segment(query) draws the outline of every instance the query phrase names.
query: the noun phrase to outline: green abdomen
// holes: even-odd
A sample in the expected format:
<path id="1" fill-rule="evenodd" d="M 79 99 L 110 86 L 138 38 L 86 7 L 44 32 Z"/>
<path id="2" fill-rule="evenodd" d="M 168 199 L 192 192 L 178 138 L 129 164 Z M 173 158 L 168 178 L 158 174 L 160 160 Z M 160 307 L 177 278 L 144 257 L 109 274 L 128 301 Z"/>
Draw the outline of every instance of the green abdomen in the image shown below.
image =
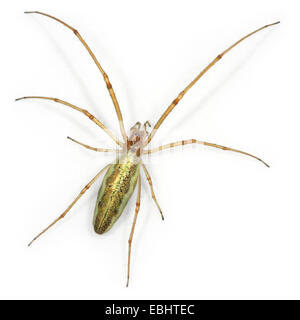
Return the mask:
<path id="1" fill-rule="evenodd" d="M 125 207 L 135 188 L 140 170 L 140 160 L 134 154 L 129 152 L 120 158 L 113 164 L 108 169 L 98 193 L 94 214 L 94 229 L 97 234 L 102 234 L 110 230 L 113 225 L 121 215 Z"/>

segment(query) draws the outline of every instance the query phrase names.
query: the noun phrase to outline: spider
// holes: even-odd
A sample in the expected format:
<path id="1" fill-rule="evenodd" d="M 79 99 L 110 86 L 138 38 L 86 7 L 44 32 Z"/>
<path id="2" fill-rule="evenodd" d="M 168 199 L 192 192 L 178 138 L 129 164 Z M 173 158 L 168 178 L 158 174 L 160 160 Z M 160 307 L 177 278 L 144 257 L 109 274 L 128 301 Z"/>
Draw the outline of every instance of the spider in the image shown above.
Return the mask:
<path id="1" fill-rule="evenodd" d="M 114 152 L 118 155 L 116 161 L 107 165 L 97 173 L 97 174 L 80 192 L 74 200 L 61 215 L 29 242 L 29 246 L 45 232 L 59 221 L 64 218 L 73 206 L 100 176 L 100 175 L 106 171 L 105 175 L 98 193 L 94 214 L 94 229 L 96 233 L 102 234 L 110 230 L 122 213 L 137 184 L 138 188 L 135 213 L 128 242 L 128 262 L 127 281 L 126 286 L 128 286 L 130 277 L 130 265 L 132 241 L 140 206 L 141 190 L 141 167 L 150 186 L 152 197 L 160 213 L 162 220 L 164 220 L 163 214 L 155 195 L 151 178 L 149 173 L 141 158 L 145 154 L 150 154 L 167 149 L 190 144 L 198 144 L 235 152 L 249 156 L 256 159 L 269 167 L 263 160 L 249 153 L 239 150 L 209 142 L 192 139 L 179 141 L 160 146 L 153 149 L 144 149 L 149 144 L 164 121 L 184 96 L 208 70 L 214 66 L 223 56 L 245 39 L 266 28 L 275 25 L 280 21 L 266 25 L 248 34 L 230 46 L 209 63 L 177 96 L 161 116 L 149 134 L 147 127 L 151 127 L 149 120 L 142 125 L 139 121 L 131 128 L 127 136 L 120 107 L 113 88 L 108 76 L 93 53 L 90 48 L 77 30 L 61 20 L 48 14 L 37 11 L 28 11 L 27 13 L 33 13 L 42 15 L 55 20 L 71 30 L 79 40 L 88 52 L 102 75 L 113 103 L 119 123 L 123 141 L 119 140 L 105 125 L 89 112 L 66 101 L 57 98 L 41 96 L 27 96 L 16 99 L 16 101 L 24 99 L 43 99 L 52 101 L 67 106 L 80 112 L 86 116 L 103 130 L 117 145 L 119 149 L 108 149 L 92 147 L 69 137 L 70 140 L 88 149 L 98 152 Z"/>

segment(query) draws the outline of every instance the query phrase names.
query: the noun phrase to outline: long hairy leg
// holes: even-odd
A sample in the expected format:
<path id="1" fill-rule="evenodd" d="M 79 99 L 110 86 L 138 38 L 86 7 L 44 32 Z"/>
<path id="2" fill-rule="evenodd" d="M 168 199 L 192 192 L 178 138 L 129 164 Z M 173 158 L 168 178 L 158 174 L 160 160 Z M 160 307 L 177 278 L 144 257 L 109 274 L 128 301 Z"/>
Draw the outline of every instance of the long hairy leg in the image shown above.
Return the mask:
<path id="1" fill-rule="evenodd" d="M 142 166 L 148 182 L 151 190 L 152 197 L 161 215 L 162 220 L 164 220 L 164 217 L 161 209 L 156 198 L 153 187 L 152 180 L 148 171 L 145 165 L 144 164 L 143 162 L 142 165 Z"/>
<path id="2" fill-rule="evenodd" d="M 141 188 L 141 178 L 139 175 L 138 182 L 138 190 L 136 204 L 135 214 L 131 229 L 130 236 L 128 242 L 128 267 L 127 278 L 127 282 L 126 287 L 128 287 L 129 283 L 130 275 L 130 271 L 131 253 L 131 249 L 133 236 L 138 215 L 140 207 Z"/>
<path id="3" fill-rule="evenodd" d="M 258 160 L 268 167 L 269 167 L 269 165 L 261 159 L 249 153 L 239 150 L 209 142 L 201 141 L 194 139 L 188 139 L 190 140 L 185 140 L 179 141 L 164 145 L 162 145 L 156 148 L 152 149 L 144 150 L 144 154 L 152 154 L 152 153 L 175 147 L 180 146 L 191 144 L 199 144 L 212 147 L 218 148 L 223 150 L 227 150 L 243 154 L 249 156 Z"/>
<path id="4" fill-rule="evenodd" d="M 158 129 L 166 118 L 171 112 L 187 92 L 207 71 L 211 68 L 227 53 L 241 42 L 247 38 L 264 29 L 271 26 L 275 25 L 279 23 L 279 21 L 274 23 L 266 25 L 254 31 L 243 37 L 225 50 L 220 54 L 202 70 L 192 82 L 182 91 L 181 91 L 177 97 L 166 110 L 162 115 L 155 125 L 153 129 L 148 137 L 146 142 L 145 145 L 148 145 L 153 138 L 156 133 Z"/>
<path id="5" fill-rule="evenodd" d="M 60 99 L 56 98 L 40 96 L 24 96 L 26 97 L 21 97 L 14 100 L 18 101 L 26 99 L 41 99 L 48 100 L 65 105 L 82 113 L 95 123 L 109 135 L 117 144 L 121 146 L 123 145 L 106 126 L 90 113 L 86 110 L 76 106 L 70 103 Z"/>
<path id="6" fill-rule="evenodd" d="M 98 148 L 92 147 L 76 140 L 68 136 L 67 138 L 72 141 L 90 150 L 92 150 L 98 152 L 112 152 L 119 153 L 123 150 L 118 149 L 114 149 Z"/>
<path id="7" fill-rule="evenodd" d="M 91 186 L 100 176 L 109 166 L 111 164 L 107 164 L 98 174 L 83 188 L 75 199 L 60 216 L 56 219 L 47 227 L 36 236 L 33 239 L 28 245 L 29 246 L 43 234 L 60 220 L 66 216 L 66 215 L 74 205 L 82 196 Z"/>
<path id="8" fill-rule="evenodd" d="M 110 95 L 115 108 L 115 109 L 119 122 L 120 129 L 125 142 L 127 141 L 127 137 L 124 126 L 123 119 L 119 104 L 117 100 L 116 96 L 111 84 L 108 76 L 105 72 L 101 66 L 99 62 L 90 48 L 82 37 L 77 30 L 61 20 L 50 15 L 42 12 L 36 11 L 28 11 L 24 13 L 33 13 L 42 15 L 50 18 L 62 24 L 66 27 L 73 31 L 73 32 L 86 49 L 92 58 L 103 77 Z"/>

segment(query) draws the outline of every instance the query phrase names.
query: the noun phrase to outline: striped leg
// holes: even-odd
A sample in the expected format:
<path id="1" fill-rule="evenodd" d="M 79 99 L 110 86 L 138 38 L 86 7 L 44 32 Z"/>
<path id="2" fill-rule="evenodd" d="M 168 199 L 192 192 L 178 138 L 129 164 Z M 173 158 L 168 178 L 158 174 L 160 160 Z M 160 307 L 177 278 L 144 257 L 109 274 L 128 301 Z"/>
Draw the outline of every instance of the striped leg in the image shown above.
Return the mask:
<path id="1" fill-rule="evenodd" d="M 127 137 L 124 126 L 122 114 L 118 102 L 111 84 L 107 74 L 105 72 L 101 66 L 99 62 L 87 44 L 76 29 L 67 24 L 61 20 L 52 16 L 48 14 L 37 11 L 29 11 L 24 13 L 33 13 L 42 15 L 50 18 L 62 24 L 66 27 L 73 31 L 73 32 L 86 49 L 92 58 L 103 77 L 110 95 L 115 108 L 116 113 L 118 118 L 121 132 L 125 142 L 127 141 Z"/>
<path id="2" fill-rule="evenodd" d="M 279 21 L 274 23 L 266 25 L 254 31 L 243 37 L 230 46 L 220 54 L 205 67 L 196 77 L 193 81 L 186 86 L 184 90 L 180 92 L 176 99 L 174 99 L 172 103 L 170 105 L 165 111 L 159 119 L 148 137 L 146 142 L 145 145 L 148 145 L 153 138 L 159 128 L 168 115 L 169 115 L 179 102 L 182 99 L 189 89 L 193 87 L 199 79 L 221 59 L 224 55 L 230 51 L 240 43 L 244 40 L 262 30 L 271 26 L 275 25 L 279 23 Z"/>
<path id="3" fill-rule="evenodd" d="M 25 99 L 41 99 L 48 100 L 65 105 L 74 109 L 82 113 L 95 123 L 107 133 L 118 145 L 122 146 L 122 144 L 100 121 L 86 110 L 76 106 L 70 103 L 60 99 L 56 98 L 40 96 L 26 96 L 24 97 L 23 97 L 15 99 L 15 101 L 17 101 Z"/>
<path id="4" fill-rule="evenodd" d="M 149 154 L 171 148 L 179 146 L 181 146 L 189 144 L 199 144 L 212 147 L 218 148 L 223 150 L 227 150 L 243 154 L 249 156 L 258 160 L 268 167 L 269 167 L 269 165 L 261 159 L 249 153 L 239 150 L 208 142 L 201 141 L 193 139 L 188 139 L 190 140 L 184 140 L 157 147 L 157 148 L 145 150 L 144 151 L 145 154 Z"/>
<path id="5" fill-rule="evenodd" d="M 139 175 L 138 182 L 138 190 L 136 204 L 135 214 L 131 230 L 130 235 L 128 242 L 128 265 L 127 282 L 126 287 L 128 287 L 129 283 L 130 274 L 130 270 L 131 252 L 131 248 L 133 236 L 137 219 L 138 214 L 140 207 L 141 188 L 141 178 Z"/>
<path id="6" fill-rule="evenodd" d="M 81 191 L 75 199 L 61 215 L 56 219 L 47 227 L 42 231 L 35 237 L 33 239 L 28 245 L 29 246 L 37 239 L 43 234 L 60 220 L 65 217 L 65 216 L 70 210 L 74 205 L 82 196 L 91 186 L 100 176 L 109 166 L 111 164 L 109 164 L 102 169 Z"/>
<path id="7" fill-rule="evenodd" d="M 122 150 L 116 149 L 110 149 L 98 148 L 92 147 L 83 143 L 80 142 L 68 136 L 67 138 L 76 143 L 90 150 L 92 150 L 98 152 L 111 152 L 120 153 L 121 151 Z"/>
<path id="8" fill-rule="evenodd" d="M 161 209 L 159 205 L 155 195 L 154 192 L 152 181 L 152 180 L 148 171 L 145 165 L 142 162 L 142 166 L 146 176 L 148 182 L 151 190 L 152 197 L 161 215 L 162 220 L 164 220 L 164 217 Z"/>

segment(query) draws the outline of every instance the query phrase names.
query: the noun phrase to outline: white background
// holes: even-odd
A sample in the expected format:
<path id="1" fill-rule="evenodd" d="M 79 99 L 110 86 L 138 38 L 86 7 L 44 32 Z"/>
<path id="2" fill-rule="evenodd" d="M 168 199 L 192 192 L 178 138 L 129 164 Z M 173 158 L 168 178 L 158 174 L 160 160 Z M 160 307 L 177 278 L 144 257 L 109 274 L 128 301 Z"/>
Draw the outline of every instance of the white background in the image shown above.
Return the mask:
<path id="1" fill-rule="evenodd" d="M 300 250 L 299 181 L 300 177 L 299 126 L 300 107 L 299 102 L 299 1 L 176 1 L 37 1 L 29 0 L 1 2 L 1 57 L 0 62 L 1 124 L 0 293 L 0 298 L 59 299 L 186 299 L 233 299 L 300 298 Z M 164 152 L 147 161 L 158 199 L 167 218 L 162 222 L 153 201 L 146 180 L 142 184 L 142 202 L 133 245 L 131 286 L 125 289 L 127 266 L 127 241 L 134 213 L 135 193 L 120 219 L 109 233 L 99 236 L 93 232 L 92 215 L 101 178 L 77 204 L 65 219 L 30 247 L 26 246 L 32 237 L 61 213 L 90 179 L 106 164 L 113 160 L 113 156 L 86 150 L 66 139 L 68 135 L 93 146 L 114 147 L 113 142 L 95 125 L 81 114 L 64 106 L 44 101 L 13 102 L 16 97 L 27 95 L 43 95 L 61 98 L 87 109 L 119 135 L 117 119 L 103 80 L 90 57 L 70 30 L 43 16 L 22 14 L 26 10 L 41 10 L 62 19 L 79 30 L 109 75 L 122 109 L 127 130 L 138 120 L 155 122 L 174 98 L 215 56 L 242 36 L 265 24 L 281 20 L 281 24 L 265 30 L 244 42 L 227 55 L 194 86 L 167 119 L 153 141 L 152 146 L 188 138 L 196 138 L 241 149 L 259 156 L 271 164 L 269 169 L 254 159 L 233 153 L 201 146 L 189 146 Z"/>

